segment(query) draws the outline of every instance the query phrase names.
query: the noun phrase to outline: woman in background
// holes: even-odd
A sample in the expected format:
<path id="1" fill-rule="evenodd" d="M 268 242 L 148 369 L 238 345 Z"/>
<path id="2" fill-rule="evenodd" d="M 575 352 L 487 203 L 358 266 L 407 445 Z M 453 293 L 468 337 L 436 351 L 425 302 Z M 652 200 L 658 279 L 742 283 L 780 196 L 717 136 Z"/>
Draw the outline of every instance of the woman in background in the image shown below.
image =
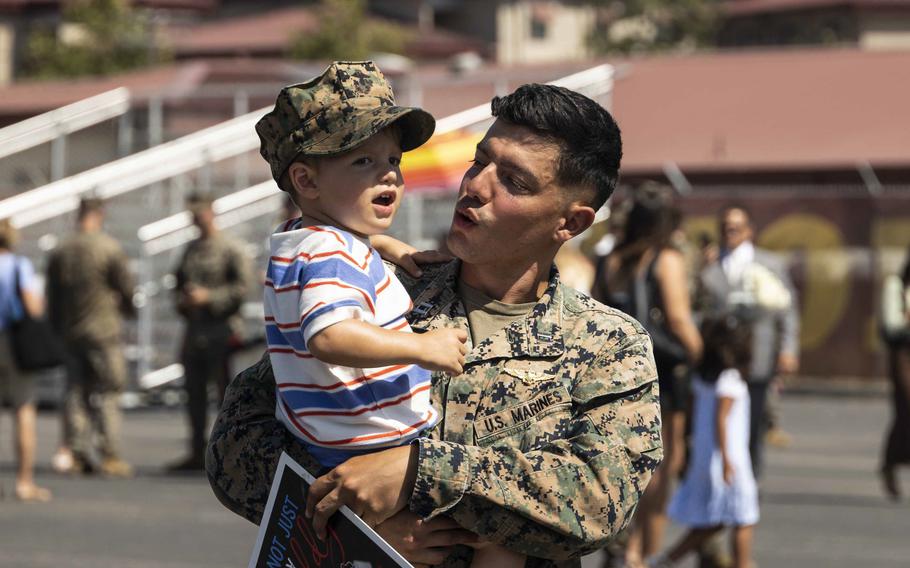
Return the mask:
<path id="1" fill-rule="evenodd" d="M 11 348 L 9 333 L 12 325 L 26 314 L 36 318 L 41 316 L 43 311 L 43 300 L 38 290 L 33 266 L 27 258 L 12 253 L 18 235 L 9 220 L 0 220 L 0 401 L 11 406 L 15 415 L 15 448 L 18 464 L 15 496 L 22 501 L 48 501 L 51 497 L 50 491 L 35 484 L 33 474 L 36 443 L 36 413 L 33 390 L 33 380 L 23 375 L 16 366 Z"/>
<path id="2" fill-rule="evenodd" d="M 642 559 L 659 552 L 666 523 L 665 511 L 671 482 L 679 473 L 683 460 L 685 417 L 689 398 L 688 377 L 689 367 L 700 359 L 703 347 L 701 338 L 692 318 L 686 259 L 683 254 L 670 244 L 681 218 L 674 204 L 674 195 L 671 189 L 657 184 L 646 184 L 634 190 L 624 221 L 624 229 L 618 243 L 612 252 L 600 260 L 592 293 L 593 297 L 638 319 L 651 335 L 660 388 L 664 461 L 654 474 L 641 499 L 633 520 L 626 549 L 626 564 L 633 567 L 642 565 Z"/>

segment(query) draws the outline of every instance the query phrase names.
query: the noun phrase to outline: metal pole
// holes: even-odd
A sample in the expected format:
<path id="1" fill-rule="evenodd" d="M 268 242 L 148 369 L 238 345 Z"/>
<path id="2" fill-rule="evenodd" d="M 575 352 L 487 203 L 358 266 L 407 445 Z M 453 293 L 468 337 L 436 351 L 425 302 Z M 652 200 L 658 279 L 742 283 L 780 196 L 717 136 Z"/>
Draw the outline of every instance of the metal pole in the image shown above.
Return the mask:
<path id="1" fill-rule="evenodd" d="M 882 194 L 882 185 L 875 172 L 870 162 L 868 160 L 857 163 L 857 170 L 861 177 L 870 195 L 875 196 Z"/>
<path id="2" fill-rule="evenodd" d="M 133 145 L 133 129 L 131 113 L 128 111 L 118 117 L 118 157 L 123 157 L 131 153 Z"/>
<path id="3" fill-rule="evenodd" d="M 163 103 L 161 97 L 153 97 L 148 102 L 148 145 L 150 149 L 162 143 L 163 139 Z M 149 188 L 150 195 L 160 196 L 165 190 L 165 185 L 159 181 L 151 184 Z"/>
<path id="4" fill-rule="evenodd" d="M 141 244 L 138 270 L 139 276 L 141 297 L 138 302 L 137 331 L 137 341 L 139 349 L 139 356 L 137 364 L 138 377 L 140 381 L 151 369 L 152 343 L 151 294 L 152 293 L 151 260 L 144 245 Z"/>
<path id="5" fill-rule="evenodd" d="M 212 193 L 213 189 L 213 168 L 211 159 L 207 151 L 205 154 L 205 162 L 200 171 L 198 186 L 201 191 L 208 193 Z"/>
<path id="6" fill-rule="evenodd" d="M 249 153 L 245 152 L 237 157 L 235 163 L 235 182 L 234 186 L 236 190 L 244 189 L 250 186 L 249 163 Z M 243 89 L 235 93 L 234 98 L 234 116 L 237 117 L 249 113 L 249 93 Z"/>
<path id="7" fill-rule="evenodd" d="M 688 195 L 692 193 L 692 187 L 691 185 L 679 167 L 675 162 L 669 161 L 664 164 L 663 168 L 664 174 L 670 182 L 673 188 L 681 195 Z"/>
<path id="8" fill-rule="evenodd" d="M 159 97 L 154 97 L 149 100 L 148 107 L 148 141 L 149 147 L 153 147 L 162 143 L 163 139 L 163 100 Z"/>
<path id="9" fill-rule="evenodd" d="M 66 156 L 66 134 L 61 132 L 51 143 L 51 181 L 56 181 L 61 179 L 65 176 Z"/>

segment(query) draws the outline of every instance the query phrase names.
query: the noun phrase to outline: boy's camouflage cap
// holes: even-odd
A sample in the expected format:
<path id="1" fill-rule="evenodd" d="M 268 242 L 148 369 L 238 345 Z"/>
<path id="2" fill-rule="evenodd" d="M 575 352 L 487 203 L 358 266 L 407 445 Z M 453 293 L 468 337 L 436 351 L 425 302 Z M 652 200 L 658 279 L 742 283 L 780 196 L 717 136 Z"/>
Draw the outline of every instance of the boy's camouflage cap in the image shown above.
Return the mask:
<path id="1" fill-rule="evenodd" d="M 372 61 L 359 62 L 334 62 L 319 76 L 306 82 L 285 87 L 279 92 L 274 109 L 260 119 L 255 128 L 261 142 L 260 153 L 270 165 L 272 175 L 277 182 L 298 155 L 329 155 L 341 153 L 353 148 L 389 124 L 397 121 L 402 133 L 401 147 L 405 152 L 421 145 L 431 137 L 435 128 L 435 119 L 427 112 L 419 108 L 395 106 L 392 88 Z"/>

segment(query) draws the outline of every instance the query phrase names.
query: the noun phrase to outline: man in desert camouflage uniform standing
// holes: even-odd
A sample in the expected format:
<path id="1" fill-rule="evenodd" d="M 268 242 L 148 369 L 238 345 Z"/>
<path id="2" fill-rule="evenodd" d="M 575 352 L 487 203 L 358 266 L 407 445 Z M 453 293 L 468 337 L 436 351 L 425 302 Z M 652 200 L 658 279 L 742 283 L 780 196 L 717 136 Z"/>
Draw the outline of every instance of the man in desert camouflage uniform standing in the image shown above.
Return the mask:
<path id="1" fill-rule="evenodd" d="M 173 471 L 203 470 L 204 462 L 209 384 L 217 385 L 219 406 L 229 379 L 229 361 L 231 334 L 237 330 L 237 314 L 243 302 L 249 281 L 248 264 L 240 245 L 219 231 L 215 224 L 212 196 L 203 194 L 194 194 L 189 197 L 187 205 L 200 232 L 200 237 L 189 244 L 176 270 L 176 309 L 187 321 L 181 356 L 185 372 L 185 385 L 190 436 L 189 456 L 168 467 Z"/>
<path id="2" fill-rule="evenodd" d="M 600 548 L 628 524 L 640 496 L 662 457 L 657 379 L 649 338 L 638 322 L 561 284 L 552 260 L 562 244 L 585 230 L 616 185 L 621 151 L 620 131 L 607 111 L 583 95 L 556 87 L 528 84 L 509 96 L 492 100 L 495 122 L 485 135 L 462 182 L 446 244 L 457 259 L 445 264 L 425 265 L 419 277 L 400 275 L 416 306 L 407 318 L 415 332 L 453 326 L 468 331 L 470 349 L 462 375 L 433 374 L 432 402 L 443 414 L 434 431 L 410 445 L 354 457 L 317 480 L 310 490 L 308 504 L 317 532 L 340 503 L 349 505 L 416 566 L 469 566 L 473 549 L 463 545 L 481 538 L 528 555 L 528 567 L 564 564 Z M 319 468 L 275 417 L 275 382 L 267 356 L 231 382 L 207 452 L 207 473 L 215 494 L 229 509 L 259 523 L 279 455 L 283 450 L 314 472 Z M 272 163 L 276 154 L 293 154 L 296 127 L 293 117 L 281 116 L 273 129 L 259 129 L 263 156 Z M 377 70 L 367 64 L 352 79 L 367 82 Z M 414 259 L 405 254 L 396 262 L 411 266 Z M 372 120 L 353 111 L 350 121 Z"/>
<path id="3" fill-rule="evenodd" d="M 117 241 L 102 232 L 104 213 L 102 201 L 92 198 L 81 201 L 78 214 L 78 232 L 52 252 L 47 269 L 48 314 L 51 323 L 64 340 L 69 357 L 63 415 L 63 470 L 78 473 L 91 473 L 95 468 L 92 458 L 92 423 L 97 425 L 100 442 L 100 472 L 111 476 L 128 477 L 132 475 L 132 467 L 121 459 L 119 446 L 121 421 L 119 396 L 126 383 L 127 370 L 121 343 L 122 318 L 136 316 L 133 301 L 134 281 L 129 271 L 127 258 Z"/>

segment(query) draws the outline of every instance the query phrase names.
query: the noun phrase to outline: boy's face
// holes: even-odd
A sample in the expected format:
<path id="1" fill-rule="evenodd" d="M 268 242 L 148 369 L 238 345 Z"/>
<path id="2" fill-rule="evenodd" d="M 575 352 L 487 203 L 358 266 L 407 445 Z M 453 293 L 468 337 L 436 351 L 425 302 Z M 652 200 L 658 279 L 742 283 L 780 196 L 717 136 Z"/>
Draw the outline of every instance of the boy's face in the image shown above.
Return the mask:
<path id="1" fill-rule="evenodd" d="M 298 168 L 305 170 L 308 179 L 304 181 L 302 189 L 296 189 L 304 198 L 301 209 L 307 214 L 363 236 L 367 236 L 384 232 L 389 228 L 400 205 L 403 192 L 403 180 L 400 167 L 402 153 L 399 138 L 392 129 L 386 128 L 370 138 L 355 149 L 340 155 L 319 158 L 311 164 L 299 164 Z"/>

